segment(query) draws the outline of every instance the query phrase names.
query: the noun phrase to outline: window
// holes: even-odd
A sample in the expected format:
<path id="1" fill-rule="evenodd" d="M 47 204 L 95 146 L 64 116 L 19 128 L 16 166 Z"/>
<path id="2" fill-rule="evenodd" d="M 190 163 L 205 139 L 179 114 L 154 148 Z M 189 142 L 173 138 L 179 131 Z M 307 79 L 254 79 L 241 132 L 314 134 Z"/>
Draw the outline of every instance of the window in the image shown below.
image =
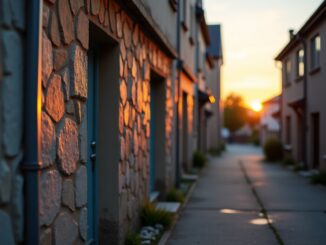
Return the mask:
<path id="1" fill-rule="evenodd" d="M 321 40 L 319 35 L 316 35 L 311 41 L 311 69 L 314 69 L 319 68 L 320 64 L 320 58 L 321 44 Z"/>
<path id="2" fill-rule="evenodd" d="M 288 58 L 285 62 L 285 85 L 288 85 L 290 83 L 291 71 L 291 62 Z"/>
<path id="3" fill-rule="evenodd" d="M 181 22 L 184 29 L 186 32 L 188 29 L 188 14 L 187 9 L 188 11 L 188 0 L 182 0 L 181 3 L 182 3 L 181 14 Z"/>
<path id="4" fill-rule="evenodd" d="M 297 52 L 296 57 L 296 67 L 297 77 L 299 78 L 304 76 L 304 71 L 305 67 L 304 60 L 304 51 L 305 50 L 301 49 Z"/>

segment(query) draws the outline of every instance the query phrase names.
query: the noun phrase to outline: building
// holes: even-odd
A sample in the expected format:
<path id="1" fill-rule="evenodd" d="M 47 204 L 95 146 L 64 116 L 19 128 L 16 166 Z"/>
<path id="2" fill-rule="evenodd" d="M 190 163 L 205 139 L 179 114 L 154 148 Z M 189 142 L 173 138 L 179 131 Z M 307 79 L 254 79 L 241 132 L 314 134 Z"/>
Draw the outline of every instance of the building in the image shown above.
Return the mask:
<path id="1" fill-rule="evenodd" d="M 223 60 L 222 43 L 221 25 L 208 25 L 211 40 L 210 45 L 208 48 L 206 58 L 206 63 L 210 69 L 207 69 L 207 81 L 206 85 L 211 94 L 210 101 L 212 103 L 207 103 L 208 111 L 211 115 L 208 120 L 207 125 L 207 149 L 219 149 L 222 143 L 221 132 L 222 127 L 221 112 L 220 87 L 221 89 L 221 69 L 223 64 Z"/>
<path id="2" fill-rule="evenodd" d="M 159 193 L 161 198 L 176 185 L 181 163 L 185 170 L 191 169 L 191 158 L 197 142 L 195 126 L 198 76 L 197 69 L 197 22 L 206 30 L 206 23 L 198 19 L 198 1 L 183 1 L 179 8 L 175 1 L 156 2 L 147 0 L 114 1 L 50 0 L 26 2 L 2 0 L 0 4 L 1 23 L 0 32 L 0 178 L 0 244 L 95 244 L 123 244 L 127 232 L 139 228 L 140 207 L 143 203 L 152 199 L 152 194 Z M 201 53 L 206 53 L 207 41 L 201 41 Z M 200 38 L 208 38 L 206 31 Z"/>
<path id="3" fill-rule="evenodd" d="M 264 145 L 267 140 L 271 138 L 274 138 L 279 139 L 280 137 L 280 124 L 279 119 L 280 105 L 281 99 L 280 101 L 281 96 L 276 96 L 262 103 L 263 107 L 260 120 L 260 141 L 261 145 Z"/>
<path id="4" fill-rule="evenodd" d="M 291 153 L 294 158 L 306 168 L 322 170 L 326 168 L 326 126 L 326 117 L 325 100 L 323 94 L 326 88 L 325 80 L 326 78 L 326 55 L 324 55 L 326 48 L 326 22 L 325 18 L 326 6 L 325 0 L 297 33 L 290 32 L 290 41 L 277 56 L 276 60 L 282 62 L 282 105 L 281 109 L 282 117 L 282 140 L 287 151 Z"/>

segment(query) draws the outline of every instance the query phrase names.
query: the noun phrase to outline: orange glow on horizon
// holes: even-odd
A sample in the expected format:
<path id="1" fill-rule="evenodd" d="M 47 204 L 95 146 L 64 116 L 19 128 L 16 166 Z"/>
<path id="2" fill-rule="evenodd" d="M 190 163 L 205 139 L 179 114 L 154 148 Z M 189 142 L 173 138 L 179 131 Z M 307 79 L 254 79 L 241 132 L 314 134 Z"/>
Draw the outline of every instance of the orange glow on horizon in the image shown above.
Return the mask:
<path id="1" fill-rule="evenodd" d="M 249 105 L 252 110 L 256 112 L 260 112 L 263 108 L 263 107 L 261 103 L 257 101 L 254 101 L 249 104 Z"/>

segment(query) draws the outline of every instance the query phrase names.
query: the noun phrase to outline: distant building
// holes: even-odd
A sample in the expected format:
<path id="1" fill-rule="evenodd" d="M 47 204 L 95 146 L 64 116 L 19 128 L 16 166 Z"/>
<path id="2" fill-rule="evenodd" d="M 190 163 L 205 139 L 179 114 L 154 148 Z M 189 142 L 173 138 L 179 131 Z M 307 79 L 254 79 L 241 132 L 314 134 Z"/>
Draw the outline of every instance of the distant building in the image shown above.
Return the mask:
<path id="1" fill-rule="evenodd" d="M 263 108 L 261 116 L 260 125 L 260 141 L 261 145 L 264 145 L 266 141 L 270 138 L 280 138 L 280 124 L 279 120 L 280 108 L 280 96 L 276 96 L 264 102 L 263 103 Z"/>
<path id="2" fill-rule="evenodd" d="M 210 92 L 211 98 L 211 103 L 207 104 L 207 110 L 211 112 L 211 116 L 208 118 L 207 127 L 207 149 L 217 149 L 220 147 L 222 139 L 221 138 L 221 127 L 222 123 L 221 116 L 221 102 L 220 98 L 221 78 L 221 70 L 223 63 L 222 40 L 221 25 L 208 25 L 211 42 L 207 52 L 206 61 L 210 68 L 207 72 L 207 81 L 206 86 Z"/>
<path id="3" fill-rule="evenodd" d="M 326 2 L 325 0 L 296 34 L 290 31 L 290 41 L 277 56 L 276 60 L 282 62 L 282 86 L 281 111 L 282 119 L 281 123 L 282 127 L 282 139 L 286 151 L 292 155 L 295 159 L 305 167 L 322 170 L 326 168 L 326 100 L 325 96 L 326 86 L 326 48 Z"/>

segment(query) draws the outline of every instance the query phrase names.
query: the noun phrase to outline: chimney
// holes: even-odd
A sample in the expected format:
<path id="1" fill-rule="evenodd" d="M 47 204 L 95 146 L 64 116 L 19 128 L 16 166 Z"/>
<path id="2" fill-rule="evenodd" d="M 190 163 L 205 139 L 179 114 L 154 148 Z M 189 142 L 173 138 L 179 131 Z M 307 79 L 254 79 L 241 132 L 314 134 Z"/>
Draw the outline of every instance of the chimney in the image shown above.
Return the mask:
<path id="1" fill-rule="evenodd" d="M 289 33 L 290 40 L 292 40 L 294 36 L 294 31 L 295 30 L 291 29 L 290 28 Z"/>

